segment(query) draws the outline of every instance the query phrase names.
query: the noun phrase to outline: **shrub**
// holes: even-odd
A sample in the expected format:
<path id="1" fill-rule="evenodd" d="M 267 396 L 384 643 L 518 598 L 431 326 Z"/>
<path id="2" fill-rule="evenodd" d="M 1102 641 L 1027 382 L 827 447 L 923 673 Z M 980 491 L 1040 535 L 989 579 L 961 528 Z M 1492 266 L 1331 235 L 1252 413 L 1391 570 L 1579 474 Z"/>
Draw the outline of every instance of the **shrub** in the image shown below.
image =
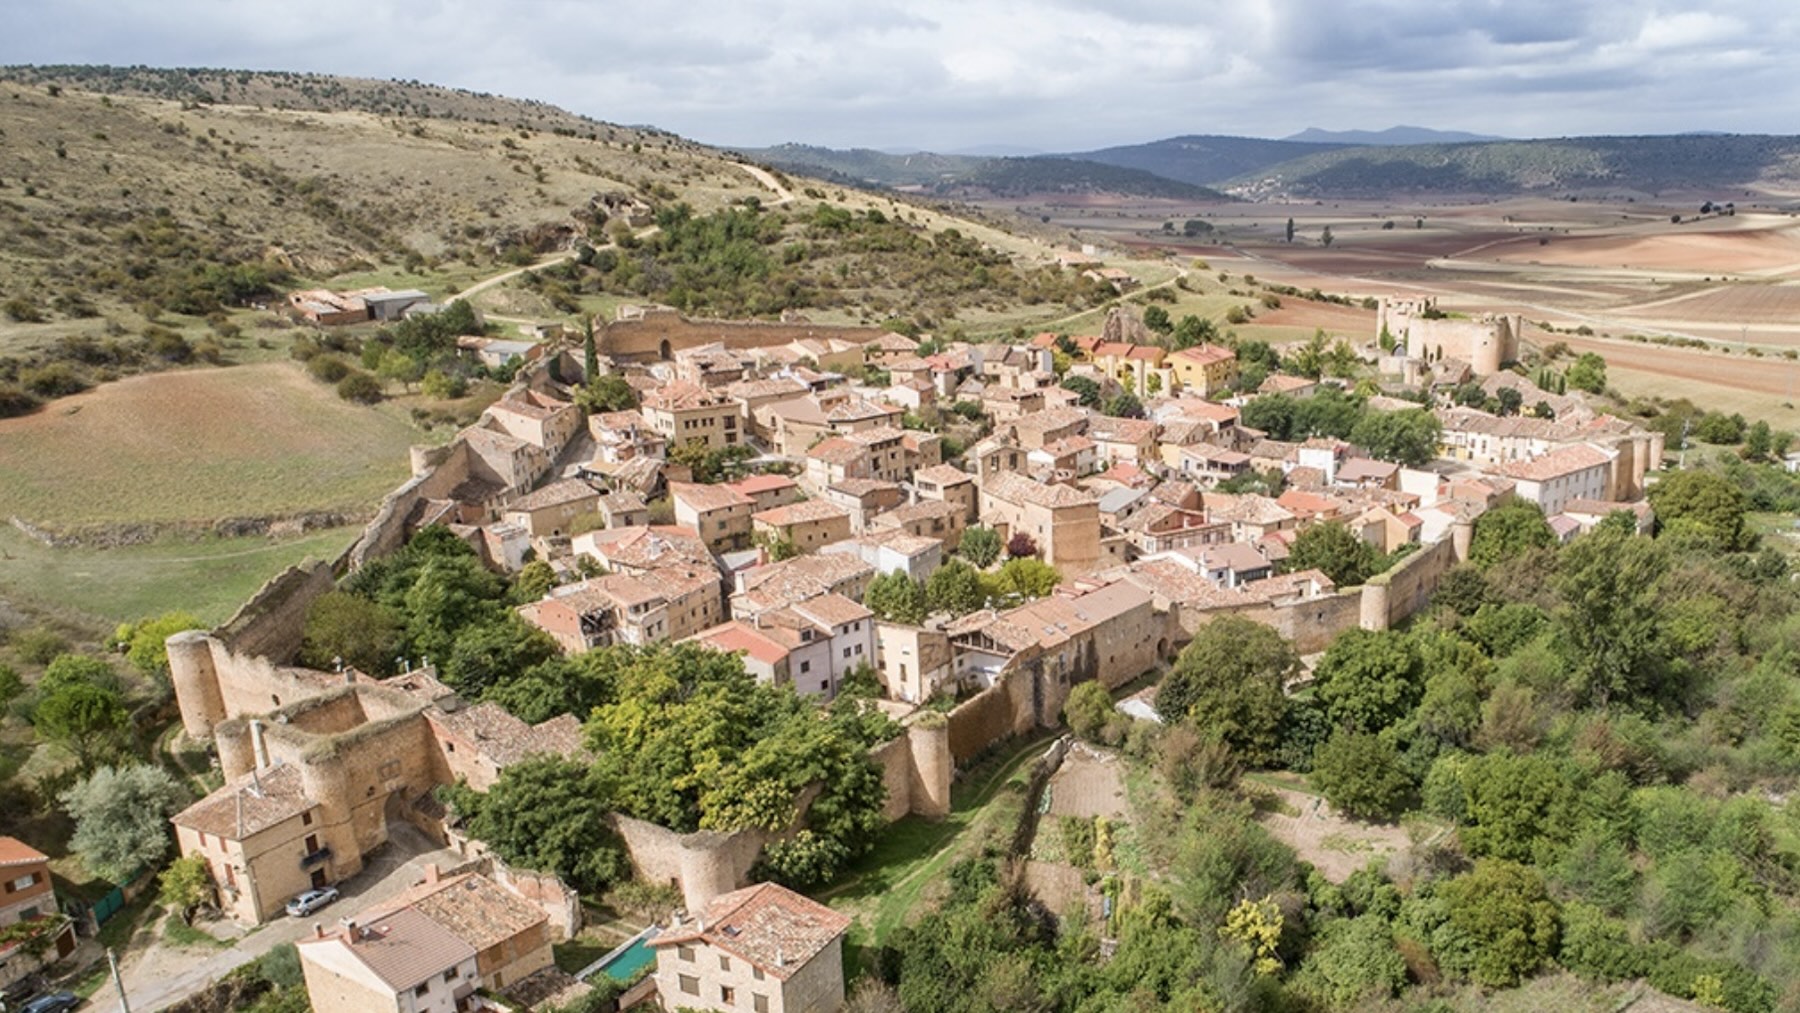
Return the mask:
<path id="1" fill-rule="evenodd" d="M 350 374 L 352 368 L 342 359 L 336 355 L 318 354 L 306 359 L 308 372 L 319 382 L 334 384 L 340 382 Z"/>

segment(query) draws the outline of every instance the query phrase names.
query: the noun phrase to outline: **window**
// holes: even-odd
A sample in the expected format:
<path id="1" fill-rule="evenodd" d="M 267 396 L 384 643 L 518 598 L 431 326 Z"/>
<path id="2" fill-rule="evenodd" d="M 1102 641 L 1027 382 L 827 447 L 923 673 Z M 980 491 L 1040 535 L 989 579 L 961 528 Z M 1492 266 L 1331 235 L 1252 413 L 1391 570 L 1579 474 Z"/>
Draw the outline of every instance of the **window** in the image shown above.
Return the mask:
<path id="1" fill-rule="evenodd" d="M 827 680 L 821 680 L 819 686 L 819 690 L 821 693 L 825 693 L 829 691 L 829 684 Z"/>
<path id="2" fill-rule="evenodd" d="M 720 1002 L 726 1005 L 732 1005 L 735 1001 L 735 989 L 729 986 L 720 986 Z"/>
<path id="3" fill-rule="evenodd" d="M 722 972 L 729 972 L 731 968 L 729 956 L 721 954 L 719 957 L 719 967 Z"/>
<path id="4" fill-rule="evenodd" d="M 413 990 L 416 997 L 421 997 L 427 995 L 429 991 L 429 981 L 422 982 Z"/>
<path id="5" fill-rule="evenodd" d="M 449 982 L 456 980 L 459 975 L 459 968 L 453 967 L 443 972 L 442 981 Z"/>
<path id="6" fill-rule="evenodd" d="M 308 854 L 314 853 L 319 850 L 319 844 L 317 834 L 309 835 L 305 838 L 305 849 Z"/>
<path id="7" fill-rule="evenodd" d="M 858 644 L 854 646 L 855 655 L 861 656 L 864 652 L 864 648 L 862 644 Z"/>
<path id="8" fill-rule="evenodd" d="M 30 920 L 39 917 L 40 910 L 38 906 L 32 905 L 19 911 L 19 916 L 20 920 Z"/>
<path id="9" fill-rule="evenodd" d="M 754 1013 L 767 1013 L 769 1006 L 767 996 L 760 994 L 752 993 L 752 1005 Z"/>
<path id="10" fill-rule="evenodd" d="M 847 646 L 843 649 L 843 655 L 845 659 L 849 659 L 852 654 L 851 648 Z"/>
<path id="11" fill-rule="evenodd" d="M 698 996 L 700 994 L 698 978 L 692 975 L 680 974 L 678 977 L 678 986 L 681 992 L 685 994 Z"/>
<path id="12" fill-rule="evenodd" d="M 8 892 L 21 891 L 29 888 L 37 883 L 37 874 L 33 873 L 17 878 L 8 884 Z"/>
<path id="13" fill-rule="evenodd" d="M 695 952 L 692 946 L 680 945 L 677 949 L 678 956 L 681 961 L 692 963 L 695 959 Z"/>
<path id="14" fill-rule="evenodd" d="M 760 966 L 752 965 L 752 975 L 754 980 L 761 981 L 765 979 L 765 974 Z"/>
<path id="15" fill-rule="evenodd" d="M 302 812 L 302 822 L 303 826 L 310 826 L 312 822 L 312 815 L 309 810 L 308 812 Z"/>
<path id="16" fill-rule="evenodd" d="M 810 672 L 810 661 L 802 661 L 800 665 L 800 671 L 802 674 L 806 674 Z"/>

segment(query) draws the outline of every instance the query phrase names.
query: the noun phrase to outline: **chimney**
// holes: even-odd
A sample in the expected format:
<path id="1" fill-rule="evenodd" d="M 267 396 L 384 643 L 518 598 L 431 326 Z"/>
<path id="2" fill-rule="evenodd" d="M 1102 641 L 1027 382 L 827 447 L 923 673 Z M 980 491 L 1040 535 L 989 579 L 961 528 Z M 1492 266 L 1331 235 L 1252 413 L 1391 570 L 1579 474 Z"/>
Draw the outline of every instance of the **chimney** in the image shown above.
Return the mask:
<path id="1" fill-rule="evenodd" d="M 263 723 L 259 720 L 253 718 L 250 722 L 250 729 L 254 755 L 254 766 L 258 769 L 269 766 L 269 759 Z"/>
<path id="2" fill-rule="evenodd" d="M 345 919 L 343 922 L 343 934 L 344 942 L 348 945 L 354 946 L 359 939 L 358 928 L 358 923 L 353 919 Z"/>
<path id="3" fill-rule="evenodd" d="M 435 862 L 431 862 L 426 864 L 424 871 L 425 878 L 424 881 L 427 884 L 436 884 L 440 879 L 441 873 L 439 865 Z"/>
<path id="4" fill-rule="evenodd" d="M 313 925 L 314 939 L 324 939 L 325 935 L 322 923 L 315 922 Z"/>

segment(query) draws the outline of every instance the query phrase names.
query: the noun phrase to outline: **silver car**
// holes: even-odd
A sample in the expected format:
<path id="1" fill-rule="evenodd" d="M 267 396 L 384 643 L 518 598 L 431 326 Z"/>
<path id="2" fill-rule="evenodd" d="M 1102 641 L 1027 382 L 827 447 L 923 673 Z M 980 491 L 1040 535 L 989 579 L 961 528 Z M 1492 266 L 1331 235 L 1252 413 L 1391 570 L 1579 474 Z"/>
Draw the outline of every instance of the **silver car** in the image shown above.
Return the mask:
<path id="1" fill-rule="evenodd" d="M 295 917 L 305 917 L 338 899 L 340 895 L 339 891 L 334 887 L 327 886 L 308 890 L 296 896 L 287 903 L 286 910 L 289 915 Z"/>

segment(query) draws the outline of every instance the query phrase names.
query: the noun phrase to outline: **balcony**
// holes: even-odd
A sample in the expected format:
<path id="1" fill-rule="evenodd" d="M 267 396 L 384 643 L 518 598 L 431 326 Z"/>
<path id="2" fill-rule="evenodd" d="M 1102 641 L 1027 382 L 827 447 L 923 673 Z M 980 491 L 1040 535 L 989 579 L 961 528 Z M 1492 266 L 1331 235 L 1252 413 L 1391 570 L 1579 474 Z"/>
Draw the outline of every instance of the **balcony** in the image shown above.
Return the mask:
<path id="1" fill-rule="evenodd" d="M 303 855 L 300 860 L 301 868 L 306 869 L 320 865 L 330 860 L 332 853 L 330 847 L 322 847 L 317 850 Z"/>

